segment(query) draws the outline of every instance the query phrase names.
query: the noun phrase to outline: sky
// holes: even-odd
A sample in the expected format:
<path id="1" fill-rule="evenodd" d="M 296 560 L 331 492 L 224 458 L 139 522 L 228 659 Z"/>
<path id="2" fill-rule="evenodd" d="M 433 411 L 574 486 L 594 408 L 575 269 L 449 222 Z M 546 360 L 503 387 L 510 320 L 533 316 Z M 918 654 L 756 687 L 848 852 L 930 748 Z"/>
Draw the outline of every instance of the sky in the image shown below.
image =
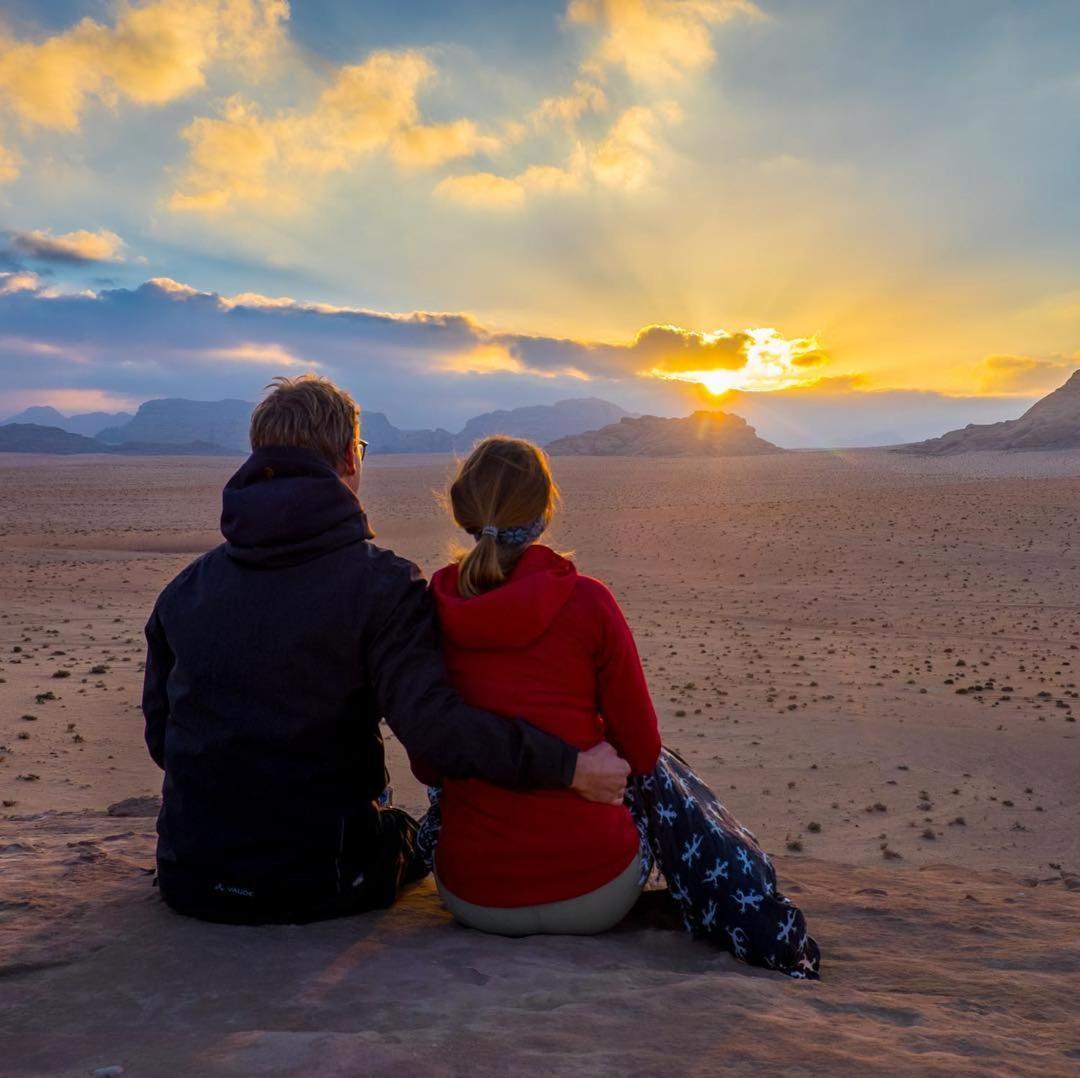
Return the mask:
<path id="1" fill-rule="evenodd" d="M 37 403 L 72 411 L 127 408 L 159 396 L 256 399 L 271 376 L 313 370 L 335 379 L 400 426 L 457 426 L 484 409 L 595 395 L 657 415 L 761 401 L 788 408 L 799 444 L 853 443 L 879 432 L 922 437 L 924 427 L 1013 417 L 1080 367 L 1080 7 L 1075 0 L 417 0 L 406 3 L 329 0 L 0 0 L 0 416 Z"/>

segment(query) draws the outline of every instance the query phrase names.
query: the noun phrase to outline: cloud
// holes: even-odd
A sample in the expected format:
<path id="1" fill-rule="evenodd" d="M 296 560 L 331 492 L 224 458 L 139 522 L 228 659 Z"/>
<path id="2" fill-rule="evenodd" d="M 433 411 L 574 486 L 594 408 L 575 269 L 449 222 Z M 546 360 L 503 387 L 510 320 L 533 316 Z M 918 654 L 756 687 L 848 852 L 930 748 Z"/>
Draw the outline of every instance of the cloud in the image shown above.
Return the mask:
<path id="1" fill-rule="evenodd" d="M 9 335 L 0 335 L 0 353 L 17 355 L 22 353 L 70 359 L 74 362 L 79 362 L 79 358 L 71 349 L 55 345 L 45 341 L 32 340 Z"/>
<path id="2" fill-rule="evenodd" d="M 243 202 L 267 201 L 282 209 L 294 209 L 309 196 L 309 179 L 352 167 L 358 160 L 385 151 L 402 167 L 431 168 L 448 160 L 498 148 L 498 138 L 482 134 L 472 121 L 461 120 L 431 125 L 420 123 L 419 91 L 435 77 L 435 67 L 420 51 L 373 52 L 363 63 L 341 67 L 308 110 L 281 110 L 265 117 L 255 104 L 236 94 L 225 102 L 219 117 L 197 117 L 182 133 L 191 148 L 186 168 L 168 204 L 174 210 L 214 211 Z"/>
<path id="3" fill-rule="evenodd" d="M 502 143 L 497 137 L 482 134 L 475 123 L 469 120 L 458 120 L 446 123 L 430 125 L 417 124 L 399 131 L 394 137 L 390 146 L 391 156 L 396 163 L 405 167 L 418 168 L 432 168 L 452 159 L 473 155 L 479 152 L 497 152 Z"/>
<path id="4" fill-rule="evenodd" d="M 584 178 L 580 155 L 575 155 L 568 163 L 567 167 L 544 165 L 530 165 L 515 178 L 524 191 L 544 194 L 553 193 L 568 193 L 580 190 L 583 186 Z"/>
<path id="5" fill-rule="evenodd" d="M 1080 351 L 1071 356 L 1058 355 L 1046 359 L 1020 355 L 991 355 L 983 361 L 980 392 L 988 394 L 1013 393 L 1041 395 L 1058 387 L 1080 364 Z"/>
<path id="6" fill-rule="evenodd" d="M 828 357 L 814 337 L 786 339 L 771 328 L 755 328 L 732 334 L 721 331 L 705 334 L 668 326 L 650 326 L 640 332 L 631 350 L 649 365 L 643 373 L 657 378 L 684 381 L 701 385 L 716 396 L 735 390 L 770 392 L 807 385 L 820 379 L 810 369 L 828 363 Z"/>
<path id="7" fill-rule="evenodd" d="M 1 415 L 13 415 L 28 407 L 48 405 L 67 415 L 89 412 L 99 412 L 134 411 L 140 401 L 136 398 L 120 395 L 97 389 L 79 389 L 48 387 L 32 387 L 3 393 L 4 408 Z"/>
<path id="8" fill-rule="evenodd" d="M 567 378 L 582 381 L 590 381 L 586 373 L 574 367 L 550 368 L 530 367 L 504 342 L 479 343 L 458 354 L 448 357 L 443 365 L 443 369 L 460 373 L 481 374 L 509 373 L 546 379 Z"/>
<path id="9" fill-rule="evenodd" d="M 9 294 L 25 291 L 36 291 L 42 286 L 38 275 L 32 272 L 18 270 L 11 272 L 0 272 L 0 295 Z"/>
<path id="10" fill-rule="evenodd" d="M 273 343 L 242 342 L 236 345 L 224 348 L 211 348 L 202 350 L 196 354 L 197 358 L 203 360 L 253 364 L 265 367 L 270 364 L 275 367 L 290 368 L 304 367 L 308 369 L 318 369 L 320 364 L 312 360 L 302 358 L 293 354 L 279 344 Z"/>
<path id="11" fill-rule="evenodd" d="M 605 112 L 612 102 L 603 84 L 608 69 L 622 66 L 633 81 L 642 84 L 650 94 L 684 82 L 688 74 L 710 65 L 715 57 L 712 45 L 712 26 L 740 15 L 761 17 L 761 10 L 749 0 L 570 0 L 565 17 L 569 25 L 595 25 L 603 31 L 599 45 L 582 67 L 570 93 L 546 97 L 527 115 L 534 128 L 560 123 L 574 141 L 570 156 L 564 165 L 534 164 L 513 176 L 487 171 L 448 177 L 436 185 L 436 194 L 470 208 L 504 211 L 521 209 L 533 193 L 573 194 L 589 187 L 630 192 L 644 188 L 652 179 L 664 150 L 663 129 L 682 121 L 682 108 L 667 96 L 625 107 L 601 136 L 583 134 L 580 123 L 587 114 Z"/>
<path id="12" fill-rule="evenodd" d="M 133 290 L 120 288 L 76 295 L 32 291 L 37 280 L 18 282 L 9 274 L 0 303 L 0 322 L 9 338 L 0 367 L 0 392 L 45 384 L 44 372 L 51 372 L 57 386 L 101 389 L 141 396 L 192 395 L 244 396 L 275 374 L 317 367 L 329 376 L 362 388 L 368 407 L 431 416 L 462 405 L 455 402 L 518 403 L 530 385 L 535 392 L 580 391 L 581 382 L 590 382 L 590 393 L 622 387 L 621 392 L 657 401 L 688 399 L 694 388 L 664 381 L 656 372 L 677 373 L 700 366 L 711 370 L 734 369 L 759 343 L 753 334 L 698 333 L 672 326 L 652 326 L 625 343 L 500 332 L 460 313 L 418 312 L 396 314 L 247 293 L 222 297 L 167 278 L 157 278 Z"/>
<path id="13" fill-rule="evenodd" d="M 21 158 L 16 152 L 0 144 L 0 185 L 10 182 L 20 174 Z"/>
<path id="14" fill-rule="evenodd" d="M 119 262 L 124 260 L 123 252 L 124 242 L 116 233 L 105 229 L 95 231 L 79 230 L 54 236 L 49 230 L 12 231 L 8 234 L 13 247 L 22 255 L 42 261 L 62 263 Z"/>
<path id="15" fill-rule="evenodd" d="M 163 105 L 204 87 L 208 68 L 217 62 L 261 65 L 279 47 L 289 10 L 287 0 L 158 0 L 154 2 L 123 4 L 110 27 L 86 17 L 69 29 L 38 42 L 20 41 L 0 34 L 0 98 L 24 125 L 71 131 L 78 129 L 81 115 L 92 99 L 113 107 L 123 99 L 139 105 Z"/>
<path id="16" fill-rule="evenodd" d="M 633 81 L 652 87 L 683 82 L 690 75 L 710 66 L 716 57 L 712 42 L 712 27 L 741 15 L 759 18 L 764 17 L 759 7 L 750 0 L 570 0 L 565 15 L 570 25 L 595 26 L 601 30 L 601 38 L 586 67 L 601 73 L 611 67 L 622 68 Z"/>
<path id="17" fill-rule="evenodd" d="M 602 87 L 587 79 L 579 79 L 574 82 L 572 93 L 566 95 L 547 97 L 530 113 L 530 120 L 536 125 L 559 123 L 573 126 L 587 113 L 604 111 L 608 106 L 608 99 Z"/>
<path id="18" fill-rule="evenodd" d="M 525 204 L 526 189 L 520 177 L 508 178 L 489 172 L 480 172 L 443 178 L 435 188 L 435 194 L 466 207 L 499 210 L 517 210 Z"/>
<path id="19" fill-rule="evenodd" d="M 15 274 L 0 276 L 8 305 L 0 308 L 0 323 L 21 341 L 45 343 L 67 355 L 75 345 L 88 363 L 110 371 L 167 371 L 197 361 L 212 360 L 221 370 L 240 364 L 289 367 L 321 365 L 329 369 L 353 368 L 376 369 L 384 360 L 414 371 L 527 374 L 532 377 L 622 379 L 655 378 L 654 371 L 677 373 L 699 369 L 740 370 L 752 361 L 755 350 L 785 347 L 794 355 L 817 346 L 812 339 L 784 340 L 770 330 L 704 333 L 670 325 L 648 325 L 626 343 L 551 337 L 497 331 L 462 313 L 416 312 L 400 314 L 247 293 L 223 297 L 165 277 L 154 278 L 134 290 L 121 288 L 73 295 L 41 292 L 35 274 Z"/>
<path id="20" fill-rule="evenodd" d="M 822 350 L 812 338 L 785 338 L 768 329 L 705 333 L 670 325 L 648 326 L 624 343 L 495 331 L 466 314 L 441 312 L 390 313 L 246 293 L 221 297 L 163 277 L 136 288 L 70 295 L 25 288 L 5 290 L 0 277 L 0 415 L 33 403 L 62 403 L 61 393 L 106 394 L 113 408 L 160 396 L 255 399 L 272 375 L 314 367 L 352 391 L 366 409 L 386 412 L 398 425 L 458 427 L 470 416 L 486 410 L 585 395 L 605 397 L 635 411 L 679 415 L 704 404 L 741 414 L 767 438 L 783 446 L 880 445 L 928 437 L 962 425 L 1018 416 L 1031 402 L 1023 396 L 949 397 L 933 392 L 877 391 L 856 376 L 829 376 Z M 695 364 L 750 388 L 762 364 L 781 362 L 779 374 L 797 376 L 800 384 L 786 390 L 706 396 L 701 384 L 656 377 L 655 367 L 691 375 Z M 813 357 L 809 370 L 794 363 L 797 356 Z"/>
<path id="21" fill-rule="evenodd" d="M 196 297 L 202 294 L 197 289 L 167 277 L 155 277 L 146 282 L 148 286 L 155 289 L 164 294 L 176 297 Z"/>
<path id="22" fill-rule="evenodd" d="M 22 389 L 45 387 L 99 389 L 139 396 L 251 396 L 273 375 L 312 367 L 365 386 L 368 401 L 390 393 L 432 403 L 469 376 L 443 369 L 447 360 L 495 338 L 466 315 L 423 312 L 399 315 L 250 295 L 224 298 L 163 277 L 133 289 L 117 289 L 78 295 L 6 290 L 0 297 L 0 322 L 6 335 L 0 372 L 0 396 Z"/>
<path id="23" fill-rule="evenodd" d="M 445 369 L 458 372 L 487 374 L 499 372 L 522 373 L 525 368 L 520 358 L 513 355 L 505 345 L 494 343 L 476 344 L 462 352 L 447 358 L 443 365 Z"/>
<path id="24" fill-rule="evenodd" d="M 669 325 L 651 325 L 640 330 L 629 350 L 643 365 L 671 373 L 719 368 L 735 371 L 747 364 L 747 348 L 753 341 L 747 333 L 725 334 L 706 334 Z"/>
<path id="25" fill-rule="evenodd" d="M 589 154 L 589 169 L 596 181 L 606 187 L 634 190 L 644 185 L 652 174 L 656 155 L 660 146 L 659 133 L 664 123 L 676 123 L 682 115 L 674 103 L 666 102 L 654 107 L 634 106 L 622 113 L 607 134 Z"/>
<path id="26" fill-rule="evenodd" d="M 529 195 L 567 194 L 580 191 L 586 186 L 587 168 L 584 153 L 580 148 L 571 158 L 566 167 L 547 165 L 530 165 L 514 177 L 503 177 L 490 172 L 475 173 L 446 177 L 436 186 L 435 194 L 469 208 L 488 210 L 517 210 L 524 206 Z"/>
<path id="27" fill-rule="evenodd" d="M 603 137 L 592 141 L 579 139 L 567 162 L 562 166 L 533 164 L 511 177 L 485 172 L 446 177 L 435 187 L 436 194 L 472 209 L 506 210 L 522 208 L 530 195 L 573 194 L 591 187 L 634 191 L 644 186 L 652 176 L 661 144 L 660 133 L 665 122 L 677 122 L 681 113 L 673 103 L 667 102 L 655 107 L 633 106 L 622 113 Z"/>
<path id="28" fill-rule="evenodd" d="M 662 128 L 679 120 L 678 108 L 669 100 L 628 103 L 601 134 L 579 130 L 586 117 L 609 109 L 611 89 L 604 84 L 608 70 L 619 65 L 648 89 L 711 62 L 711 27 L 740 13 L 757 12 L 750 0 L 571 0 L 566 21 L 600 29 L 599 44 L 566 93 L 546 96 L 525 117 L 503 120 L 492 134 L 470 117 L 430 123 L 422 118 L 417 97 L 436 77 L 433 63 L 420 49 L 378 50 L 359 63 L 334 68 L 314 102 L 268 108 L 244 92 L 228 96 L 213 115 L 196 115 L 180 133 L 188 146 L 186 159 L 176 171 L 166 203 L 172 211 L 210 214 L 255 204 L 285 214 L 311 205 L 311 181 L 381 153 L 405 170 L 433 169 L 482 154 L 495 156 L 511 144 L 558 125 L 569 140 L 562 161 L 534 160 L 510 175 L 492 167 L 445 178 L 434 187 L 438 197 L 476 209 L 517 209 L 532 195 L 568 195 L 591 187 L 632 192 L 648 184 L 663 148 Z M 120 6 L 109 25 L 88 18 L 39 42 L 0 36 L 0 97 L 24 125 L 75 131 L 89 103 L 161 105 L 203 88 L 215 63 L 258 67 L 283 50 L 289 6 L 286 0 L 152 0 Z M 0 146 L 0 183 L 15 173 L 17 160 Z"/>

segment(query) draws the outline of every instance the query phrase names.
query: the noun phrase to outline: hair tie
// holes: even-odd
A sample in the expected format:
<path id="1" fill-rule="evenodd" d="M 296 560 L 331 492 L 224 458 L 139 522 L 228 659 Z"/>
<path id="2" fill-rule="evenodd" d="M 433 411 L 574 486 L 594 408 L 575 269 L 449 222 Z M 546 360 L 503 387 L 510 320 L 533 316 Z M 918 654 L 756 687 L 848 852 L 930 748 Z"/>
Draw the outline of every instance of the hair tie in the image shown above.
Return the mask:
<path id="1" fill-rule="evenodd" d="M 473 533 L 478 542 L 481 537 L 493 537 L 497 544 L 508 546 L 522 546 L 534 541 L 545 531 L 547 522 L 542 515 L 529 524 L 521 526 L 502 528 L 490 524 L 483 527 L 477 533 Z"/>

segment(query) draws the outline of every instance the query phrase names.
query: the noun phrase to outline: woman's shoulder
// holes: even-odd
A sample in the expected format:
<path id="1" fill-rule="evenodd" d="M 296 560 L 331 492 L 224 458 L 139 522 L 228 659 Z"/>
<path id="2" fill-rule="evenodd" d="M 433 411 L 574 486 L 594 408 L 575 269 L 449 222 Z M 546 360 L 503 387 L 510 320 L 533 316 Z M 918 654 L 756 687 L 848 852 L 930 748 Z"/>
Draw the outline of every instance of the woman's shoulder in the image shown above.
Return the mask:
<path id="1" fill-rule="evenodd" d="M 564 609 L 563 613 L 577 629 L 592 641 L 593 646 L 601 654 L 615 641 L 621 639 L 626 634 L 626 618 L 616 597 L 606 583 L 599 579 L 580 572 L 576 579 L 574 592 Z"/>
<path id="2" fill-rule="evenodd" d="M 445 603 L 461 598 L 458 585 L 459 567 L 456 562 L 452 562 L 432 572 L 429 582 L 429 590 L 436 603 L 441 608 Z"/>
<path id="3" fill-rule="evenodd" d="M 439 582 L 455 582 L 458 574 L 458 566 L 457 562 L 451 562 L 436 570 L 431 575 L 430 582 L 433 587 Z"/>
<path id="4" fill-rule="evenodd" d="M 601 580 L 578 570 L 576 578 L 573 599 L 578 605 L 590 609 L 605 618 L 621 610 L 618 601 L 608 585 Z"/>

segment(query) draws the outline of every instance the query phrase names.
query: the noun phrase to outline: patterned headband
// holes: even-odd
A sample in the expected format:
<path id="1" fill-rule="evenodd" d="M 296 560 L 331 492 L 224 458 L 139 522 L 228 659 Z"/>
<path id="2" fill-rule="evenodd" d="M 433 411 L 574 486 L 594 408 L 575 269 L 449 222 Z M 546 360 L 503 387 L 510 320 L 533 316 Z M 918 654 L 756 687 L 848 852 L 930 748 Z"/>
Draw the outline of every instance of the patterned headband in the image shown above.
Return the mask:
<path id="1" fill-rule="evenodd" d="M 535 541 L 544 531 L 547 523 L 543 517 L 539 517 L 530 524 L 526 525 L 500 529 L 494 525 L 485 525 L 474 537 L 478 542 L 481 537 L 493 537 L 498 545 L 519 546 Z"/>

